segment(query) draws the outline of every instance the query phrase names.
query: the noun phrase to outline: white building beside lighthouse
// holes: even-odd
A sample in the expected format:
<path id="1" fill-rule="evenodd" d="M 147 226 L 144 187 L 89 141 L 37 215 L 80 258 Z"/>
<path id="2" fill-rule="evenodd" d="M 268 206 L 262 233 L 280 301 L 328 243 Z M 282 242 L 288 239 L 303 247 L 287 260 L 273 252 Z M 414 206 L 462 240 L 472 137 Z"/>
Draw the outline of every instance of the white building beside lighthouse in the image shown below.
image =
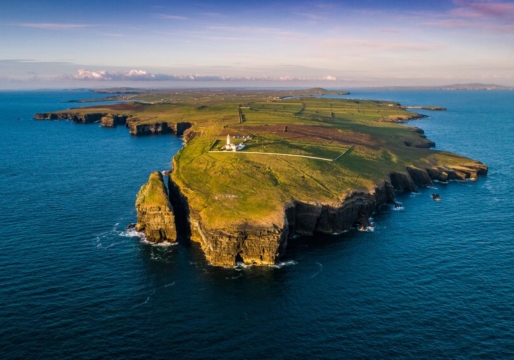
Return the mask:
<path id="1" fill-rule="evenodd" d="M 226 143 L 221 149 L 221 150 L 232 151 L 238 151 L 242 150 L 245 146 L 243 143 L 237 144 L 239 145 L 233 144 L 231 142 L 230 135 L 227 135 Z"/>

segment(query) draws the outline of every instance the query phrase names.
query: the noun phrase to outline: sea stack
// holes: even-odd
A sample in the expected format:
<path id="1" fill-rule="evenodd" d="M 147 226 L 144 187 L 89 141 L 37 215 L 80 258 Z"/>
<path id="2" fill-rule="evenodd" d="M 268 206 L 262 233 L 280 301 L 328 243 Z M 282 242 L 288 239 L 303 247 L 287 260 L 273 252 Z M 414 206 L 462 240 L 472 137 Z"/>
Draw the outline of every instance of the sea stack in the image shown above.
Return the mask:
<path id="1" fill-rule="evenodd" d="M 135 227 L 136 230 L 142 232 L 146 235 L 148 241 L 156 243 L 165 242 L 175 242 L 177 238 L 173 208 L 169 201 L 168 192 L 163 180 L 163 175 L 159 172 L 153 172 L 150 176 L 148 182 L 142 186 L 137 195 L 136 204 L 137 215 L 138 221 Z"/>

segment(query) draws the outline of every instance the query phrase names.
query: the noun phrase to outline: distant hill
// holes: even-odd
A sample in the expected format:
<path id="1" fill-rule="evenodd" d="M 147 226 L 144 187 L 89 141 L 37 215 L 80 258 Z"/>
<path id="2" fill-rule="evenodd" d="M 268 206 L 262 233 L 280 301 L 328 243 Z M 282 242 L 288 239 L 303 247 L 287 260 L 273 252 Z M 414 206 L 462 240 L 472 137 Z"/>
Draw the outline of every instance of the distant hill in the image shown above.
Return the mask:
<path id="1" fill-rule="evenodd" d="M 397 90 L 404 89 L 427 90 L 514 90 L 514 87 L 511 87 L 493 84 L 469 83 L 467 84 L 456 84 L 437 86 L 402 86 L 380 87 L 374 87 L 381 89 L 393 89 Z"/>

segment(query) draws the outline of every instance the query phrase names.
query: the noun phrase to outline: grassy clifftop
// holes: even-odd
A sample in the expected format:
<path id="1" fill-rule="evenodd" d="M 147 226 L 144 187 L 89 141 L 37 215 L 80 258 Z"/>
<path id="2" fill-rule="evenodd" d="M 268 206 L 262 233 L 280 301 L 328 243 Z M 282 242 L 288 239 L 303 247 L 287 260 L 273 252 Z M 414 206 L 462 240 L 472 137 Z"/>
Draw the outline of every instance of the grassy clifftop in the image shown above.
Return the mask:
<path id="1" fill-rule="evenodd" d="M 221 227 L 241 222 L 268 223 L 271 219 L 279 223 L 284 204 L 292 199 L 306 202 L 339 203 L 354 190 L 370 190 L 390 172 L 403 171 L 408 164 L 423 168 L 460 164 L 469 160 L 456 155 L 427 149 L 434 143 L 424 138 L 420 129 L 398 124 L 421 116 L 403 109 L 398 103 L 364 100 L 333 99 L 328 96 L 341 93 L 317 89 L 283 91 L 271 90 L 140 90 L 111 97 L 112 100 L 129 99 L 124 103 L 74 109 L 77 114 L 110 113 L 128 116 L 127 123 L 146 124 L 187 122 L 192 124 L 190 141 L 175 157 L 173 179 L 187 196 L 192 209 L 198 212 L 206 226 Z M 228 134 L 236 144 L 244 141 L 245 149 L 237 152 L 219 152 Z"/>
<path id="2" fill-rule="evenodd" d="M 291 200 L 329 204 L 339 203 L 354 190 L 371 190 L 392 171 L 405 171 L 406 165 L 413 165 L 423 168 L 436 166 L 457 164 L 467 160 L 456 155 L 429 150 L 432 143 L 424 137 L 419 129 L 397 124 L 417 116 L 400 108 L 399 104 L 390 102 L 348 100 L 306 97 L 249 102 L 241 107 L 242 120 L 235 116 L 238 104 L 210 105 L 200 110 L 212 114 L 209 121 L 195 126 L 202 133 L 176 155 L 173 179 L 188 195 L 191 207 L 198 210 L 205 225 L 217 228 L 250 221 L 257 224 L 282 221 L 284 204 Z M 227 135 L 238 138 L 251 137 L 245 144 L 245 149 L 237 152 L 217 152 L 218 148 L 225 143 Z"/>

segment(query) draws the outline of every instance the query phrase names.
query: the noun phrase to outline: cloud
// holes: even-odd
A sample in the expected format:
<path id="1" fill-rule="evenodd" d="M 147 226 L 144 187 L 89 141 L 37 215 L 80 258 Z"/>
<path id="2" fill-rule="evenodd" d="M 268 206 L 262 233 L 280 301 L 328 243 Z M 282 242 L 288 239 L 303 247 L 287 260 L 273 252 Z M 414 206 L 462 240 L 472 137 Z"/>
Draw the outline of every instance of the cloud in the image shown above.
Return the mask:
<path id="1" fill-rule="evenodd" d="M 295 32 L 280 29 L 280 28 L 265 27 L 253 26 L 240 26 L 218 25 L 212 25 L 207 27 L 209 30 L 222 31 L 239 34 L 243 33 L 247 34 L 263 36 L 299 37 L 305 37 L 305 35 Z"/>
<path id="2" fill-rule="evenodd" d="M 182 21 L 189 20 L 189 18 L 187 17 L 177 15 L 159 14 L 155 14 L 155 18 L 156 17 L 160 19 L 171 20 L 178 20 Z"/>
<path id="3" fill-rule="evenodd" d="M 486 23 L 477 21 L 462 19 L 441 19 L 439 20 L 427 21 L 423 23 L 426 25 L 433 26 L 450 29 L 477 29 L 481 30 L 495 33 L 500 34 L 510 34 L 514 33 L 514 24 L 508 24 Z"/>
<path id="4" fill-rule="evenodd" d="M 454 3 L 459 7 L 451 11 L 451 14 L 456 15 L 454 16 L 473 18 L 482 17 L 502 19 L 514 19 L 514 5 L 513 3 L 477 0 L 474 1 L 470 0 L 454 0 Z"/>
<path id="5" fill-rule="evenodd" d="M 319 21 L 326 20 L 326 18 L 322 16 L 312 13 L 306 13 L 294 12 L 294 16 L 295 15 L 306 18 L 313 21 Z"/>
<path id="6" fill-rule="evenodd" d="M 402 33 L 403 32 L 398 29 L 390 28 L 379 28 L 378 31 L 383 33 L 387 33 L 396 34 Z"/>
<path id="7" fill-rule="evenodd" d="M 452 29 L 477 29 L 489 32 L 504 34 L 514 33 L 514 3 L 510 3 L 498 1 L 476 0 L 454 0 L 455 8 L 435 18 L 422 22 L 426 25 Z"/>
<path id="8" fill-rule="evenodd" d="M 286 82 L 297 81 L 337 81 L 336 77 L 329 75 L 320 78 L 296 77 L 287 76 L 271 77 L 232 77 L 212 75 L 200 75 L 196 74 L 182 75 L 158 74 L 150 73 L 144 70 L 131 70 L 119 72 L 120 71 L 109 71 L 105 70 L 95 71 L 81 69 L 74 75 L 63 75 L 58 78 L 62 80 L 101 81 L 115 82 L 116 81 L 208 81 L 282 81 Z"/>
<path id="9" fill-rule="evenodd" d="M 87 28 L 96 26 L 97 25 L 86 24 L 64 23 L 16 23 L 15 26 L 31 28 L 43 29 L 48 30 L 63 30 L 72 29 Z"/>
<path id="10" fill-rule="evenodd" d="M 443 49 L 445 45 L 434 43 L 421 43 L 399 42 L 384 41 L 360 39 L 356 38 L 333 38 L 321 41 L 326 45 L 334 47 L 341 46 L 347 47 L 353 50 L 358 49 L 364 50 L 385 51 L 431 51 Z"/>
<path id="11" fill-rule="evenodd" d="M 205 12 L 200 14 L 203 15 L 207 17 L 218 18 L 227 18 L 228 16 L 224 14 L 220 13 L 212 12 Z"/>
<path id="12" fill-rule="evenodd" d="M 94 71 L 83 69 L 79 69 L 76 75 L 65 75 L 63 78 L 74 80 L 85 80 L 108 81 L 117 81 L 132 80 L 130 81 L 139 80 L 147 81 L 164 80 L 168 80 L 172 79 L 169 75 L 153 74 L 147 72 L 143 70 L 131 70 L 122 72 L 102 70 L 98 71 Z"/>

